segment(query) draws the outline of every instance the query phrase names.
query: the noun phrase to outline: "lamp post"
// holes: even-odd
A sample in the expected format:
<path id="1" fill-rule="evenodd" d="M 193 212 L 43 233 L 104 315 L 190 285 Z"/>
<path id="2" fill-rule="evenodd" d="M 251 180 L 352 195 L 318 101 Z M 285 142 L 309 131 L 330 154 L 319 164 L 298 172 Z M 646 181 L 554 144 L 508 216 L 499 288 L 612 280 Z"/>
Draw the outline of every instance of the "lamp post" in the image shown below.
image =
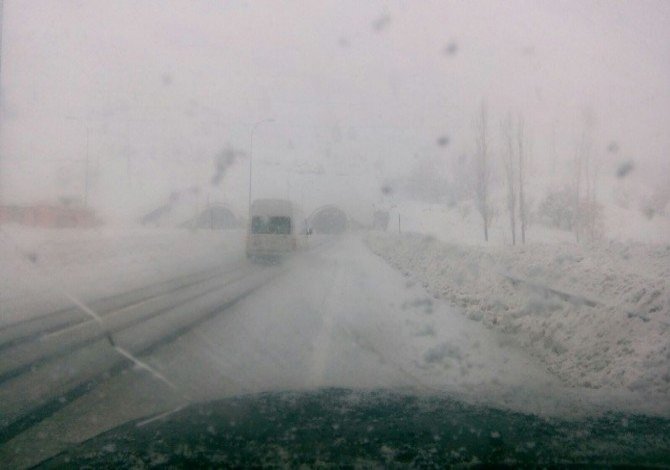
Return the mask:
<path id="1" fill-rule="evenodd" d="M 0 0 L 0 66 L 2 62 L 2 32 L 3 22 L 4 4 L 4 0 Z M 3 201 L 2 196 L 3 196 L 2 192 L 3 188 L 2 183 L 2 177 L 5 175 L 0 170 L 0 203 Z M 0 155 L 0 166 L 3 162 L 3 158 L 2 160 L 3 155 Z M 3 102 L 0 102 L 0 110 L 2 107 Z M 0 127 L 4 123 L 0 121 Z"/>
<path id="2" fill-rule="evenodd" d="M 85 152 L 85 156 L 84 160 L 85 162 L 84 171 L 84 207 L 88 208 L 89 194 L 89 178 L 90 174 L 89 165 L 89 150 L 90 132 L 90 128 L 87 120 L 83 118 L 68 115 L 64 119 L 82 122 L 86 124 L 85 130 L 86 130 Z M 95 170 L 97 171 L 97 159 L 96 162 L 96 166 Z"/>
<path id="3" fill-rule="evenodd" d="M 253 141 L 254 133 L 259 126 L 265 123 L 275 122 L 273 118 L 269 118 L 257 122 L 253 124 L 250 135 L 250 140 L 249 163 L 249 182 L 248 205 L 248 211 L 249 223 L 251 223 L 252 182 L 253 156 Z"/>

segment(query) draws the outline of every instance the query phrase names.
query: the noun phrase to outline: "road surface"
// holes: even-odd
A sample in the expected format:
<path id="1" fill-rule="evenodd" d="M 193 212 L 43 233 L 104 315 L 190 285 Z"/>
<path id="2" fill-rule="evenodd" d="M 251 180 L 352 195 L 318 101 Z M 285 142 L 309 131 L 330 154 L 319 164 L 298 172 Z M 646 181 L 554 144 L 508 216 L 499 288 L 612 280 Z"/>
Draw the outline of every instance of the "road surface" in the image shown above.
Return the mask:
<path id="1" fill-rule="evenodd" d="M 428 394 L 450 394 L 464 400 L 543 414 L 563 413 L 570 404 L 555 397 L 562 384 L 510 340 L 466 318 L 373 255 L 356 235 L 334 240 L 276 265 L 257 265 L 237 257 L 228 257 L 223 265 L 183 275 L 176 271 L 173 278 L 79 306 L 74 306 L 0 329 L 0 461 L 10 466 L 29 466 L 133 418 L 153 418 L 180 408 L 189 403 L 269 390 L 301 390 L 332 386 L 360 389 L 405 389 Z"/>

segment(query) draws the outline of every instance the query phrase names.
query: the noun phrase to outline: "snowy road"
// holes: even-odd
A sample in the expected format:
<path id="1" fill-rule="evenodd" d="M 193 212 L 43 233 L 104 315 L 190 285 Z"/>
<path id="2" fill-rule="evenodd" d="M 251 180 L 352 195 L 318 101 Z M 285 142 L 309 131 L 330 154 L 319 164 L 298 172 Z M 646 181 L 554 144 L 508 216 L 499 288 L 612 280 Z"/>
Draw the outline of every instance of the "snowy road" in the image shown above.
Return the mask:
<path id="1" fill-rule="evenodd" d="M 127 363 L 124 354 L 142 355 L 177 336 L 210 316 L 218 313 L 257 288 L 278 272 L 278 269 L 262 269 L 244 264 L 219 270 L 192 274 L 172 281 L 114 297 L 104 299 L 90 307 L 84 306 L 91 314 L 83 317 L 73 310 L 58 311 L 44 317 L 41 322 L 28 321 L 3 329 L 2 357 L 0 364 L 0 437 L 4 440 L 34 423 L 66 403 L 84 394 L 99 382 L 101 374 L 122 369 Z"/>
<path id="2" fill-rule="evenodd" d="M 429 296 L 427 292 L 374 255 L 353 235 L 300 255 L 278 266 L 260 266 L 241 261 L 151 286 L 90 305 L 102 321 L 63 312 L 47 325 L 48 334 L 36 340 L 35 322 L 0 330 L 2 357 L 0 363 L 0 461 L 24 467 L 129 420 L 171 411 L 189 403 L 260 391 L 309 389 L 331 386 L 365 389 L 381 388 L 404 389 L 423 394 L 450 394 L 466 401 L 549 415 L 576 409 L 583 400 L 568 392 L 542 365 L 516 347 L 506 337 L 460 315 L 450 305 Z M 122 355 L 130 351 L 140 362 L 133 363 Z"/>

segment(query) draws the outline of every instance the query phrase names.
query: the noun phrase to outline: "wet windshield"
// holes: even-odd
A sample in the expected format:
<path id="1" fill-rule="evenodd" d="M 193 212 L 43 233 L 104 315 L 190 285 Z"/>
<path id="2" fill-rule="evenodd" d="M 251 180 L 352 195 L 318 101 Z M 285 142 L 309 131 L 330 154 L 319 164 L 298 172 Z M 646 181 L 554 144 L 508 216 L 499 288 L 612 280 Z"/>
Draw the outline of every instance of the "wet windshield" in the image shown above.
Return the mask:
<path id="1" fill-rule="evenodd" d="M 119 429 L 142 429 L 149 441 L 159 427 L 217 409 L 199 431 L 224 448 L 237 439 L 249 443 L 246 464 L 255 465 L 253 449 L 265 449 L 287 465 L 317 465 L 304 451 L 345 442 L 352 462 L 407 463 L 557 463 L 562 447 L 573 449 L 563 462 L 670 465 L 670 132 L 670 3 L 662 1 L 381 1 L 113 0 L 0 0 L 0 468 L 28 468 Z M 117 443 L 102 442 L 118 465 L 129 459 Z M 193 427 L 170 428 L 197 448 Z M 459 416 L 431 415 L 424 410 L 444 406 Z M 409 418 L 402 434 L 391 410 Z M 287 447 L 292 436 L 304 436 L 304 447 Z M 329 423 L 329 432 L 310 434 L 316 423 Z"/>

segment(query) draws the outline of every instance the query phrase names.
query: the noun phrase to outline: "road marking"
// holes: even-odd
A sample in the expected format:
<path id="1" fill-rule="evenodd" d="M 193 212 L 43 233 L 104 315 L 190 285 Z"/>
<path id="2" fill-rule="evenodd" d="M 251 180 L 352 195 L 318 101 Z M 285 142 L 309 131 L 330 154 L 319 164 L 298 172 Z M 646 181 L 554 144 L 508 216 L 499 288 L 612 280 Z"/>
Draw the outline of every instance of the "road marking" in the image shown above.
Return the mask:
<path id="1" fill-rule="evenodd" d="M 65 328 L 40 336 L 39 340 L 41 341 L 77 330 L 79 328 L 83 328 L 87 326 L 92 322 L 97 322 L 104 326 L 105 320 L 109 320 L 112 317 L 129 309 L 132 309 L 155 300 L 166 296 L 172 294 L 172 292 L 166 292 L 152 297 L 146 298 L 118 309 L 107 312 L 104 315 L 99 321 L 95 319 L 88 319 Z"/>

